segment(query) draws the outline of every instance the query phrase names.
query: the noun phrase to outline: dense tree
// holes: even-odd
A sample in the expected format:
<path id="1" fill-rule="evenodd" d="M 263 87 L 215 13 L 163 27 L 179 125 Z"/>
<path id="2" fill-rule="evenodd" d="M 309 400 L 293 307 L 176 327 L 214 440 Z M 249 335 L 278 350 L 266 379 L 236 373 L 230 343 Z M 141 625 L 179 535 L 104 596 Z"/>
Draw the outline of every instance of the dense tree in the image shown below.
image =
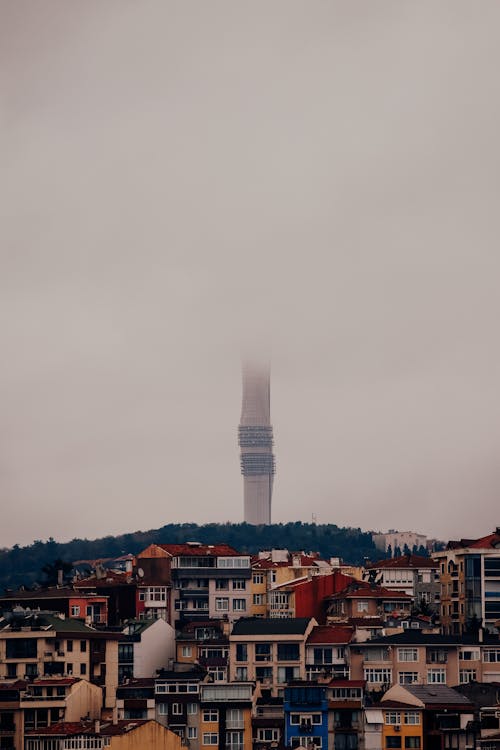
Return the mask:
<path id="1" fill-rule="evenodd" d="M 139 531 L 115 537 L 109 536 L 94 540 L 74 539 L 66 543 L 59 543 L 51 538 L 45 542 L 37 540 L 30 545 L 23 547 L 16 545 L 10 549 L 0 551 L 0 588 L 15 587 L 21 584 L 30 585 L 36 582 L 45 582 L 42 573 L 46 565 L 48 579 L 54 582 L 54 566 L 58 562 L 68 565 L 77 561 L 119 556 L 125 553 L 136 554 L 152 543 L 180 543 L 190 540 L 196 540 L 206 544 L 225 542 L 242 552 L 253 553 L 263 549 L 286 548 L 292 551 L 318 551 L 324 558 L 339 557 L 349 564 L 362 564 L 366 558 L 374 560 L 381 558 L 373 543 L 371 534 L 358 528 L 342 528 L 332 524 L 321 525 L 298 522 L 265 526 L 254 526 L 247 524 L 207 524 L 199 527 L 196 523 L 176 524 L 167 524 L 160 528 L 144 532 Z"/>

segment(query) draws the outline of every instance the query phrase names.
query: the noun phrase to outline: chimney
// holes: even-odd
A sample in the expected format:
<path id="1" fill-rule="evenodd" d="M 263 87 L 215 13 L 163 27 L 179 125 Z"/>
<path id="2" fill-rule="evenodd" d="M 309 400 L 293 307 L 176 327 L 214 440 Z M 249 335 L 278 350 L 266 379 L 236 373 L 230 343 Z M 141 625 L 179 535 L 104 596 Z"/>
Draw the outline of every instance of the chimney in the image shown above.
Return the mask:
<path id="1" fill-rule="evenodd" d="M 63 584 L 63 572 L 62 568 L 59 568 L 57 571 L 57 584 L 58 586 L 62 586 Z"/>
<path id="2" fill-rule="evenodd" d="M 95 719 L 94 726 L 94 732 L 97 734 L 101 733 L 100 732 L 100 721 L 99 719 Z"/>

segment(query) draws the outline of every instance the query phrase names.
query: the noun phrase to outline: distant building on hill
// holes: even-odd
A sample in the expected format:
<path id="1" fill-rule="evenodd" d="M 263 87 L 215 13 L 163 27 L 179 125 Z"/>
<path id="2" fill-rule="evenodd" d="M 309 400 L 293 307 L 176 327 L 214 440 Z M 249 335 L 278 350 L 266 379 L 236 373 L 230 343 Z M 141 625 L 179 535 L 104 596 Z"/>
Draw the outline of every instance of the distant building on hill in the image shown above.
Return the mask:
<path id="1" fill-rule="evenodd" d="M 423 548 L 425 549 L 427 545 L 427 536 L 410 531 L 402 531 L 390 530 L 386 533 L 372 533 L 372 539 L 375 546 L 381 551 L 386 552 L 390 549 L 393 556 L 404 554 L 408 551 L 412 553 L 415 549 Z"/>

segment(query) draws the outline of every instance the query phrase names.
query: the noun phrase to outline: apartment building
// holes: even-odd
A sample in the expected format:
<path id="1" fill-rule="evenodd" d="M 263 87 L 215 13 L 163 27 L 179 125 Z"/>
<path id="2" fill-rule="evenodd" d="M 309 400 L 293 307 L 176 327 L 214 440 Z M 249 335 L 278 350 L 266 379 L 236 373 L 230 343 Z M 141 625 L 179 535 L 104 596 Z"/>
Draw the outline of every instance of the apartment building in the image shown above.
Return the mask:
<path id="1" fill-rule="evenodd" d="M 278 619 L 260 618 L 243 618 L 235 623 L 229 638 L 230 646 L 230 657 L 229 661 L 231 681 L 257 681 L 272 691 L 273 697 L 281 694 L 286 684 L 292 680 L 305 679 L 306 674 L 305 659 L 306 641 L 317 622 L 312 618 Z"/>
<path id="2" fill-rule="evenodd" d="M 328 685 L 327 692 L 330 713 L 329 732 L 334 734 L 333 750 L 356 750 L 363 747 L 365 738 L 363 709 L 364 703 L 364 682 L 357 680 L 344 680 L 336 678 Z"/>
<path id="3" fill-rule="evenodd" d="M 476 747 L 476 737 L 477 731 L 474 719 L 474 706 L 466 697 L 446 685 L 395 685 L 386 692 L 379 705 L 384 715 L 383 748 L 408 747 L 430 750 L 440 750 L 444 748 L 463 750 Z"/>
<path id="4" fill-rule="evenodd" d="M 269 618 L 304 617 L 315 617 L 319 622 L 324 623 L 326 616 L 326 601 L 328 597 L 342 590 L 354 580 L 340 572 L 336 571 L 332 573 L 310 577 L 298 578 L 288 582 L 272 586 L 268 593 L 268 614 Z"/>
<path id="5" fill-rule="evenodd" d="M 263 690 L 257 697 L 254 703 L 252 714 L 252 739 L 254 750 L 266 750 L 270 747 L 282 746 L 284 735 L 284 718 L 283 697 L 272 697 L 269 690 Z"/>
<path id="6" fill-rule="evenodd" d="M 107 597 L 107 625 L 114 627 L 120 626 L 125 619 L 135 618 L 137 614 L 136 600 L 137 596 L 137 585 L 129 572 L 118 572 L 104 569 L 99 564 L 96 570 L 92 575 L 75 580 L 73 584 L 75 591 L 86 595 Z"/>
<path id="7" fill-rule="evenodd" d="M 369 689 L 379 689 L 395 683 L 404 685 L 419 684 L 458 686 L 477 681 L 483 683 L 500 681 L 500 642 L 494 637 L 487 638 L 480 642 L 471 638 L 467 639 L 456 636 L 428 633 L 420 631 L 406 631 L 393 635 L 374 639 L 358 644 L 352 643 L 349 648 L 351 673 L 352 677 L 365 679 Z"/>
<path id="8" fill-rule="evenodd" d="M 284 689 L 284 739 L 286 747 L 292 748 L 307 747 L 313 746 L 316 750 L 328 750 L 329 724 L 329 709 L 326 685 L 321 686 L 313 683 L 296 685 L 292 684 Z"/>
<path id="9" fill-rule="evenodd" d="M 365 582 L 353 581 L 344 589 L 328 598 L 327 611 L 327 622 L 348 622 L 352 618 L 380 617 L 384 619 L 397 613 L 404 616 L 410 615 L 412 604 L 412 599 L 408 594 Z"/>
<path id="10" fill-rule="evenodd" d="M 156 705 L 156 718 L 163 724 L 167 725 L 187 743 L 192 750 L 199 750 L 200 694 L 201 686 L 207 678 L 207 671 L 197 664 L 181 663 L 174 663 L 171 668 L 159 672 L 154 684 L 154 694 Z"/>
<path id="11" fill-rule="evenodd" d="M 219 620 L 204 621 L 188 623 L 177 633 L 177 654 L 176 659 L 179 664 L 185 663 L 198 664 L 207 670 L 208 678 L 214 682 L 224 682 L 228 681 L 229 638 L 226 632 L 229 628 L 229 624 Z"/>
<path id="12" fill-rule="evenodd" d="M 229 750 L 252 750 L 252 713 L 255 700 L 253 685 L 248 683 L 228 684 L 215 684 L 205 683 L 200 686 L 200 714 L 198 744 L 199 750 L 208 750 L 215 746 Z"/>
<path id="13" fill-rule="evenodd" d="M 347 626 L 315 626 L 311 632 L 306 642 L 306 679 L 311 680 L 322 680 L 338 678 L 348 679 L 350 674 L 348 659 L 348 647 L 354 637 L 354 628 Z"/>
<path id="14" fill-rule="evenodd" d="M 122 638 L 121 634 L 104 631 L 98 631 L 87 626 L 79 620 L 66 618 L 61 615 L 45 612 L 27 612 L 23 610 L 3 614 L 0 620 L 0 678 L 14 680 L 18 678 L 31 679 L 41 676 L 72 676 L 87 679 L 103 688 L 105 706 L 113 707 L 118 679 L 118 642 Z"/>
<path id="15" fill-rule="evenodd" d="M 83 715 L 97 720 L 100 716 L 102 705 L 102 690 L 88 681 L 75 678 L 50 678 L 46 679 L 37 679 L 30 682 L 22 680 L 0 683 L 0 747 L 4 750 L 22 750 L 24 734 L 34 729 L 50 727 L 60 721 L 79 721 Z"/>
<path id="16" fill-rule="evenodd" d="M 17 607 L 33 610 L 46 610 L 58 612 L 68 618 L 82 619 L 86 624 L 104 626 L 108 625 L 108 596 L 98 593 L 81 591 L 72 587 L 57 586 L 44 589 L 39 589 L 34 591 L 22 590 L 0 596 L 0 609 L 10 610 Z"/>
<path id="17" fill-rule="evenodd" d="M 134 620 L 128 621 L 122 631 L 124 637 L 118 646 L 118 671 L 119 683 L 121 684 L 125 678 L 142 678 L 153 677 L 158 669 L 167 668 L 169 664 L 175 660 L 176 647 L 175 638 L 175 632 L 171 625 L 163 619 Z"/>
<path id="18" fill-rule="evenodd" d="M 448 633 L 459 634 L 473 630 L 477 631 L 481 626 L 491 633 L 499 633 L 498 623 L 500 619 L 500 526 L 492 533 L 479 539 L 463 539 L 449 542 L 445 550 L 432 554 L 433 558 L 439 566 L 441 609 L 440 617 L 443 630 Z"/>
<path id="19" fill-rule="evenodd" d="M 440 592 L 439 571 L 439 566 L 436 561 L 431 558 L 410 554 L 405 555 L 367 564 L 366 569 L 367 573 L 375 577 L 379 585 L 389 590 L 402 591 L 412 598 L 414 605 L 425 604 L 429 611 L 439 611 Z"/>
<path id="20" fill-rule="evenodd" d="M 396 549 L 400 549 L 403 553 L 406 547 L 410 552 L 415 548 L 427 547 L 427 536 L 410 531 L 402 531 L 390 530 L 386 533 L 372 533 L 372 539 L 375 546 L 382 551 L 386 552 L 391 548 L 393 557 L 396 553 Z"/>

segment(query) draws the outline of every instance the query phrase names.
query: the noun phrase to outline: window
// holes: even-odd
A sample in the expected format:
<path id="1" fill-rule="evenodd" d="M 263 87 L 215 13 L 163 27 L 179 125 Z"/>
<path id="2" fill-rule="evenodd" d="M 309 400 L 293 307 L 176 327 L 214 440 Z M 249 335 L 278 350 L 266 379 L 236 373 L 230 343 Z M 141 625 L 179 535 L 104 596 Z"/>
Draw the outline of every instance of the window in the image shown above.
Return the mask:
<path id="1" fill-rule="evenodd" d="M 81 640 L 80 643 L 80 652 L 82 652 L 83 653 L 87 651 L 87 641 L 83 640 Z"/>
<path id="2" fill-rule="evenodd" d="M 246 662 L 247 660 L 247 644 L 242 643 L 238 643 L 236 646 L 236 661 L 242 662 Z"/>
<path id="3" fill-rule="evenodd" d="M 76 605 L 72 605 L 71 608 L 71 616 L 74 617 L 79 617 L 80 615 L 80 606 Z"/>
<path id="4" fill-rule="evenodd" d="M 233 579 L 232 584 L 233 591 L 234 590 L 245 590 L 246 588 L 246 580 L 244 579 Z"/>
<path id="5" fill-rule="evenodd" d="M 73 650 L 73 640 L 67 640 L 66 643 L 66 649 L 68 652 L 72 652 Z"/>
<path id="6" fill-rule="evenodd" d="M 406 736 L 405 739 L 405 748 L 420 749 L 421 747 L 421 738 L 418 736 Z"/>
<path id="7" fill-rule="evenodd" d="M 417 711 L 404 711 L 404 723 L 410 725 L 420 725 L 420 713 Z"/>
<path id="8" fill-rule="evenodd" d="M 226 750 L 243 750 L 243 731 L 226 731 Z"/>
<path id="9" fill-rule="evenodd" d="M 221 667 L 209 667 L 208 670 L 208 674 L 210 675 L 211 681 L 216 682 L 225 682 L 227 678 L 226 669 Z"/>
<path id="10" fill-rule="evenodd" d="M 460 684 L 465 684 L 477 680 L 477 674 L 475 669 L 459 669 L 459 680 Z"/>
<path id="11" fill-rule="evenodd" d="M 68 675 L 72 675 L 73 673 L 73 663 L 66 663 L 66 672 Z"/>
<path id="12" fill-rule="evenodd" d="M 158 711 L 159 715 L 164 716 L 168 715 L 168 704 L 166 703 L 158 703 Z"/>
<path id="13" fill-rule="evenodd" d="M 255 643 L 255 661 L 271 661 L 272 646 L 268 643 Z"/>
<path id="14" fill-rule="evenodd" d="M 442 649 L 427 649 L 427 661 L 430 663 L 446 663 L 448 654 L 446 650 Z"/>
<path id="15" fill-rule="evenodd" d="M 500 662 L 500 649 L 485 649 L 483 653 L 483 661 L 487 663 L 496 663 Z"/>
<path id="16" fill-rule="evenodd" d="M 265 595 L 263 594 L 254 594 L 253 597 L 253 604 L 256 605 L 261 605 L 265 604 Z"/>
<path id="17" fill-rule="evenodd" d="M 392 681 L 392 670 L 383 668 L 364 668 L 364 679 L 368 682 L 378 684 L 390 684 Z"/>
<path id="18" fill-rule="evenodd" d="M 257 585 L 261 585 L 264 584 L 264 574 L 260 573 L 254 573 L 253 576 L 253 584 Z"/>
<path id="19" fill-rule="evenodd" d="M 398 661 L 403 662 L 416 662 L 418 659 L 418 652 L 416 648 L 398 648 Z"/>
<path id="20" fill-rule="evenodd" d="M 229 600 L 230 599 L 226 598 L 217 597 L 215 600 L 215 607 L 216 611 L 229 611 Z"/>
<path id="21" fill-rule="evenodd" d="M 300 656 L 299 649 L 299 645 L 290 643 L 279 643 L 277 648 L 278 654 L 278 661 L 295 661 L 299 660 Z"/>
<path id="22" fill-rule="evenodd" d="M 401 713 L 398 711 L 385 711 L 385 724 L 394 725 L 401 725 Z"/>
<path id="23" fill-rule="evenodd" d="M 233 611 L 245 611 L 246 609 L 246 599 L 233 599 Z"/>
<path id="24" fill-rule="evenodd" d="M 427 672 L 427 684 L 446 684 L 446 669 L 429 669 Z"/>
<path id="25" fill-rule="evenodd" d="M 229 581 L 226 579 L 216 579 L 215 586 L 216 590 L 228 590 L 229 588 Z"/>
<path id="26" fill-rule="evenodd" d="M 218 733 L 213 732 L 209 732 L 207 733 L 203 733 L 202 738 L 202 744 L 205 745 L 218 745 Z"/>
<path id="27" fill-rule="evenodd" d="M 404 671 L 398 673 L 398 682 L 403 685 L 416 683 L 418 680 L 418 672 L 410 671 Z"/>
<path id="28" fill-rule="evenodd" d="M 358 600 L 357 605 L 357 612 L 368 612 L 368 601 L 366 600 Z"/>
<path id="29" fill-rule="evenodd" d="M 466 661 L 480 661 L 480 653 L 479 649 L 461 649 L 459 656 L 460 659 Z"/>
<path id="30" fill-rule="evenodd" d="M 315 748 L 321 748 L 322 744 L 322 740 L 320 736 L 310 736 L 310 734 L 307 738 L 307 746 L 314 745 Z M 300 736 L 290 737 L 290 744 L 292 748 L 298 748 L 304 746 L 304 738 Z"/>
<path id="31" fill-rule="evenodd" d="M 181 652 L 183 657 L 191 657 L 192 655 L 192 647 L 190 646 L 182 646 Z"/>
<path id="32" fill-rule="evenodd" d="M 256 679 L 260 681 L 273 681 L 273 671 L 272 667 L 256 667 L 255 673 L 256 675 Z"/>
<path id="33" fill-rule="evenodd" d="M 235 673 L 235 677 L 236 681 L 247 681 L 248 677 L 248 672 L 247 667 L 236 667 Z"/>
<path id="34" fill-rule="evenodd" d="M 197 703 L 189 702 L 191 703 L 187 703 L 187 715 L 196 715 L 198 712 L 198 705 Z"/>
<path id="35" fill-rule="evenodd" d="M 85 663 L 81 663 L 83 664 L 80 664 L 80 675 L 86 675 L 87 670 L 87 666 Z"/>
<path id="36" fill-rule="evenodd" d="M 400 748 L 402 747 L 402 741 L 400 736 L 390 736 L 386 737 L 386 743 L 385 747 L 389 750 L 389 749 Z"/>
<path id="37" fill-rule="evenodd" d="M 202 713 L 202 718 L 203 722 L 217 722 L 218 720 L 218 710 L 216 709 L 204 709 Z"/>
<path id="38" fill-rule="evenodd" d="M 18 665 L 15 663 L 8 663 L 7 666 L 7 678 L 12 678 L 17 677 L 17 671 Z M 26 665 L 29 666 L 33 666 L 31 665 Z"/>
<path id="39" fill-rule="evenodd" d="M 264 742 L 278 742 L 280 738 L 280 730 L 277 728 L 259 728 L 257 731 L 257 740 Z"/>
<path id="40" fill-rule="evenodd" d="M 172 703 L 172 712 L 171 710 L 172 715 L 182 715 L 183 711 L 182 710 L 182 704 L 180 703 Z"/>
<path id="41" fill-rule="evenodd" d="M 197 727 L 189 726 L 187 728 L 187 738 L 190 739 L 197 739 Z"/>
<path id="42" fill-rule="evenodd" d="M 227 709 L 226 714 L 226 725 L 227 729 L 244 729 L 244 724 L 243 709 Z"/>
<path id="43" fill-rule="evenodd" d="M 277 674 L 277 681 L 281 684 L 290 682 L 291 680 L 300 679 L 300 669 L 297 665 L 297 667 L 278 667 Z"/>
<path id="44" fill-rule="evenodd" d="M 141 601 L 145 601 L 146 595 L 144 590 L 140 590 L 138 596 L 138 600 Z"/>

